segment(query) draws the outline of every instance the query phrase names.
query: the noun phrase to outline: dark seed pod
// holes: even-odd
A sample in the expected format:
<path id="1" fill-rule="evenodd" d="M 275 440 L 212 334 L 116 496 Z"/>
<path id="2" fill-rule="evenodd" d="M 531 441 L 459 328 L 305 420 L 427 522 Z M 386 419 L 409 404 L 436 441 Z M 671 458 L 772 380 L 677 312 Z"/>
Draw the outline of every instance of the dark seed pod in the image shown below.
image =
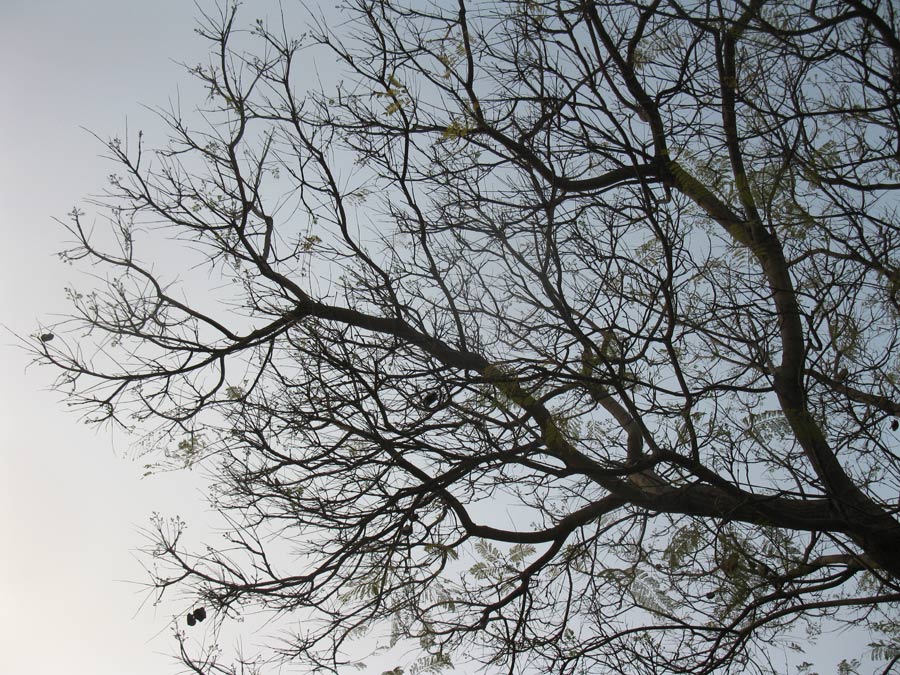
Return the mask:
<path id="1" fill-rule="evenodd" d="M 195 618 L 192 612 L 187 615 L 187 622 L 188 626 L 193 626 L 197 623 L 196 622 Z"/>
<path id="2" fill-rule="evenodd" d="M 892 431 L 897 431 L 900 426 L 900 422 L 897 418 L 893 418 L 890 423 L 890 427 Z"/>
<path id="3" fill-rule="evenodd" d="M 411 523 L 407 523 L 400 528 L 400 533 L 405 536 L 410 536 L 413 532 L 413 527 Z"/>
<path id="4" fill-rule="evenodd" d="M 50 341 L 54 339 L 54 334 L 50 333 L 43 333 L 45 334 L 41 334 L 39 338 L 41 342 L 45 342 L 45 343 Z"/>
<path id="5" fill-rule="evenodd" d="M 199 607 L 193 611 L 193 616 L 198 622 L 202 622 L 207 617 L 206 611 L 204 607 Z"/>

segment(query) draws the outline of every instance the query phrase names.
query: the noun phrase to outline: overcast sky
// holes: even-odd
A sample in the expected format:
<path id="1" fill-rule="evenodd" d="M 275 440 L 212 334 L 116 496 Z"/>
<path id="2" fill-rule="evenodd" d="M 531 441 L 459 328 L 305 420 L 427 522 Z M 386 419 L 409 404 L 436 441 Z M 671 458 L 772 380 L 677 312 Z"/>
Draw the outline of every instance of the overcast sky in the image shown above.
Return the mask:
<path id="1" fill-rule="evenodd" d="M 64 230 L 53 221 L 79 205 L 90 213 L 85 197 L 102 189 L 113 166 L 99 158 L 103 148 L 83 127 L 105 137 L 124 134 L 125 128 L 146 130 L 151 140 L 158 123 L 142 105 L 164 105 L 183 91 L 195 102 L 199 92 L 178 61 L 195 63 L 205 57 L 205 45 L 192 33 L 197 9 L 189 0 L 0 0 L 0 205 L 0 326 L 5 327 L 0 345 L 0 511 L 0 671 L 14 675 L 162 675 L 180 670 L 170 657 L 174 646 L 168 621 L 187 598 L 155 608 L 146 603 L 149 596 L 139 584 L 146 578 L 135 550 L 143 544 L 139 529 L 147 525 L 152 511 L 181 516 L 202 531 L 207 514 L 202 479 L 190 472 L 142 479 L 143 461 L 130 453 L 130 438 L 87 429 L 50 389 L 51 371 L 28 367 L 29 356 L 15 346 L 13 333 L 26 336 L 67 309 L 63 287 L 80 281 L 76 269 L 62 265 L 53 255 L 64 247 Z M 842 656 L 858 655 L 840 648 Z"/>
<path id="2" fill-rule="evenodd" d="M 141 607 L 148 594 L 136 583 L 146 579 L 134 550 L 143 544 L 139 531 L 154 510 L 201 523 L 205 515 L 201 481 L 192 473 L 141 480 L 143 461 L 131 458 L 129 438 L 91 430 L 61 404 L 59 395 L 47 390 L 53 374 L 45 369 L 27 368 L 30 358 L 15 346 L 9 331 L 26 335 L 67 308 L 62 288 L 80 280 L 75 269 L 61 265 L 53 254 L 63 248 L 64 233 L 53 217 L 62 217 L 85 197 L 102 189 L 112 167 L 98 158 L 103 148 L 81 126 L 105 137 L 123 133 L 125 127 L 151 129 L 155 119 L 141 104 L 163 105 L 190 81 L 177 61 L 196 62 L 206 49 L 193 33 L 195 5 L 187 0 L 0 0 L 0 232 L 0 325 L 5 327 L 0 345 L 0 533 L 0 672 L 11 675 L 136 675 L 173 673 L 179 669 L 170 656 L 174 643 L 167 621 L 179 605 Z"/>

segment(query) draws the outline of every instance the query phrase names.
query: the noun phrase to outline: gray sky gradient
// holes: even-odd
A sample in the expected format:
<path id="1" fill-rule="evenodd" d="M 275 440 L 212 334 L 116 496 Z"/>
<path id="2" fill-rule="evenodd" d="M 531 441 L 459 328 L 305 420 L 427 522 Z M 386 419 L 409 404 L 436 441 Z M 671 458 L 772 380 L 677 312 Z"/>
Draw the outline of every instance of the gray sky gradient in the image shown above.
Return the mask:
<path id="1" fill-rule="evenodd" d="M 4 375 L 0 383 L 0 628 L 1 672 L 11 675 L 145 675 L 177 672 L 170 650 L 175 646 L 166 622 L 180 604 L 140 608 L 148 596 L 138 583 L 147 579 L 133 551 L 143 544 L 139 531 L 154 510 L 203 521 L 202 481 L 190 473 L 141 480 L 143 461 L 130 458 L 128 437 L 90 430 L 60 404 L 60 395 L 46 390 L 53 373 L 27 366 L 30 357 L 12 346 L 15 339 L 4 329 L 0 349 Z M 195 6 L 187 0 L 0 0 L 0 87 L 4 101 L 0 109 L 0 254 L 0 325 L 21 335 L 35 332 L 40 318 L 47 321 L 66 310 L 63 287 L 85 279 L 53 256 L 63 247 L 64 232 L 52 219 L 83 203 L 86 196 L 102 189 L 113 167 L 100 159 L 102 145 L 79 127 L 87 127 L 104 137 L 124 133 L 124 127 L 153 129 L 155 117 L 140 104 L 164 105 L 189 79 L 173 60 L 197 61 L 205 48 L 193 33 Z"/>

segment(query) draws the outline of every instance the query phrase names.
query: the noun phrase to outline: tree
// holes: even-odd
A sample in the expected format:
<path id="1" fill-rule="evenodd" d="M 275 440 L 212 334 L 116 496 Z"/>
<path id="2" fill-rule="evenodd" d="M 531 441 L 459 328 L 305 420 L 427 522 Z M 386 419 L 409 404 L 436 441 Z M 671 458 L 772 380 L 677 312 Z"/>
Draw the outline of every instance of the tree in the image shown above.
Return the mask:
<path id="1" fill-rule="evenodd" d="M 98 265 L 107 284 L 73 296 L 75 312 L 35 348 L 61 372 L 59 385 L 93 419 L 144 432 L 164 462 L 203 466 L 217 478 L 212 503 L 230 522 L 230 544 L 193 554 L 182 545 L 180 522 L 156 521 L 156 588 L 190 588 L 221 622 L 254 607 L 297 618 L 299 627 L 277 655 L 336 671 L 360 634 L 382 635 L 388 645 L 418 641 L 415 670 L 440 670 L 466 658 L 507 672 L 749 673 L 775 671 L 767 648 L 832 625 L 872 630 L 872 655 L 886 673 L 900 658 L 900 524 L 897 519 L 900 307 L 900 49 L 895 5 L 886 1 L 743 2 L 531 0 L 511 2 L 352 0 L 342 21 L 307 19 L 307 32 L 292 38 L 288 19 L 243 30 L 234 6 L 204 16 L 198 32 L 212 44 L 212 60 L 191 70 L 209 93 L 201 120 L 162 110 L 173 136 L 162 150 L 147 151 L 143 137 L 107 144 L 119 168 L 102 200 L 115 244 L 73 211 L 68 261 Z M 143 258 L 142 250 L 161 252 L 161 263 L 204 266 L 217 288 L 203 293 Z M 194 654 L 180 632 L 183 658 L 198 672 L 231 672 L 211 654 Z M 310 64 L 338 63 L 310 88 Z M 148 245 L 154 235 L 169 238 L 168 249 Z"/>

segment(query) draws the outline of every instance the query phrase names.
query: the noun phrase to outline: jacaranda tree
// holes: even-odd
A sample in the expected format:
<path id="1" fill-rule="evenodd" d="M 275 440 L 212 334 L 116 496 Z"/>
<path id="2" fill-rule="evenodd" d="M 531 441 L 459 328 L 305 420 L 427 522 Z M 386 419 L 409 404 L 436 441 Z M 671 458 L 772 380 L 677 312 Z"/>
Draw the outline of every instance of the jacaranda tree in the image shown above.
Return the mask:
<path id="1" fill-rule="evenodd" d="M 72 291 L 71 319 L 44 328 L 35 348 L 59 373 L 59 386 L 92 420 L 121 425 L 141 435 L 152 464 L 199 466 L 214 477 L 211 502 L 229 525 L 229 542 L 196 551 L 182 543 L 180 520 L 155 520 L 153 584 L 203 604 L 218 628 L 247 612 L 270 612 L 273 649 L 253 665 L 195 649 L 189 629 L 178 629 L 182 658 L 197 673 L 241 672 L 284 658 L 300 667 L 338 671 L 366 645 L 397 649 L 399 669 L 501 673 L 780 673 L 783 650 L 823 629 L 851 626 L 870 633 L 870 654 L 849 654 L 843 668 L 889 672 L 900 658 L 900 430 L 900 29 L 892 0 L 431 0 L 351 0 L 340 12 L 254 21 L 251 7 L 209 10 L 197 31 L 212 47 L 209 62 L 190 69 L 207 94 L 196 113 L 162 110 L 172 136 L 155 151 L 141 133 L 107 143 L 117 167 L 100 207 L 110 227 L 73 210 L 68 262 L 91 267 L 99 284 Z"/>

